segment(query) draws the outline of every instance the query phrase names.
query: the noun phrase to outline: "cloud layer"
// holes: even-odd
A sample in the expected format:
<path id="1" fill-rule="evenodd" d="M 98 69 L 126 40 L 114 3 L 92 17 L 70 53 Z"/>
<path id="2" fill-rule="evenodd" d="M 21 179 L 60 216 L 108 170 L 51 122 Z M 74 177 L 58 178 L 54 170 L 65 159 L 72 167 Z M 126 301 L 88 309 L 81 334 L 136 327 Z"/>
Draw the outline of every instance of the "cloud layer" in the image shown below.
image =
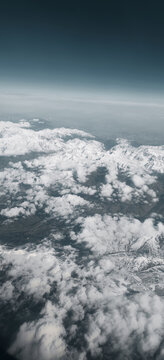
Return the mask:
<path id="1" fill-rule="evenodd" d="M 163 273 L 164 269 L 163 248 L 164 227 L 162 214 L 158 209 L 163 189 L 162 180 L 164 169 L 164 147 L 143 146 L 135 147 L 120 138 L 112 149 L 108 150 L 92 136 L 81 131 L 61 128 L 53 130 L 47 129 L 35 130 L 28 121 L 24 120 L 18 123 L 0 122 L 0 152 L 3 160 L 0 175 L 1 188 L 0 199 L 0 208 L 2 232 L 1 258 L 2 282 L 0 293 L 1 304 L 15 317 L 15 329 L 12 333 L 7 326 L 8 342 L 8 352 L 20 360 L 89 359 L 114 358 L 119 360 L 126 359 L 155 359 L 162 360 L 164 352 L 164 294 Z"/>

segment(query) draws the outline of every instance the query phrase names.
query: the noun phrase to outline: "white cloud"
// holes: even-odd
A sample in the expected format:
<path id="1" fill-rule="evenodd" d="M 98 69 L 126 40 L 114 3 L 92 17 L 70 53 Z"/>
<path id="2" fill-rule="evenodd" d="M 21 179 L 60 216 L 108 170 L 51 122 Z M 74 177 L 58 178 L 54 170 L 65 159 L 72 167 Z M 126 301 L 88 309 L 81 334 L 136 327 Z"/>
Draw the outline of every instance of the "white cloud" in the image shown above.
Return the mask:
<path id="1" fill-rule="evenodd" d="M 111 185 L 112 184 L 103 184 L 102 187 L 101 191 L 101 195 L 108 198 L 111 198 L 112 192 L 113 194 L 113 189 Z"/>
<path id="2" fill-rule="evenodd" d="M 119 140 L 117 145 L 107 152 L 101 143 L 92 139 L 90 135 L 78 130 L 64 129 L 64 128 L 52 130 L 46 129 L 39 131 L 35 131 L 30 128 L 30 124 L 24 121 L 19 123 L 1 122 L 0 125 L 1 130 L 0 151 L 2 155 L 16 155 L 25 154 L 29 152 L 41 152 L 45 153 L 43 156 L 35 157 L 31 160 L 20 161 L 15 163 L 10 162 L 8 167 L 0 172 L 1 191 L 1 195 L 6 194 L 8 197 L 6 207 L 0 211 L 2 215 L 8 217 L 15 217 L 21 215 L 28 216 L 34 213 L 38 207 L 44 207 L 48 210 L 47 201 L 51 204 L 56 202 L 54 197 L 50 195 L 49 189 L 58 192 L 59 196 L 69 194 L 82 196 L 82 194 L 91 196 L 100 191 L 100 195 L 112 201 L 116 201 L 128 202 L 134 199 L 137 201 L 148 201 L 146 197 L 151 197 L 153 202 L 157 200 L 157 193 L 150 187 L 157 181 L 154 171 L 160 172 L 164 172 L 163 157 L 163 147 L 141 146 L 137 149 L 124 140 Z M 99 167 L 103 167 L 107 170 L 107 174 L 105 178 L 105 184 L 101 183 L 99 188 L 84 183 L 97 171 Z M 134 187 L 129 185 L 119 177 L 121 173 L 128 179 L 132 180 Z M 11 193 L 16 195 L 20 203 L 15 205 L 11 203 Z M 66 215 L 68 205 L 65 205 L 65 213 Z M 68 210 L 68 215 L 70 215 L 71 211 L 70 206 Z M 26 202 L 26 208 L 20 204 Z M 22 188 L 22 184 L 26 186 L 26 190 Z M 60 213 L 64 214 L 64 208 Z M 84 203 L 83 198 L 79 201 Z"/>
<path id="3" fill-rule="evenodd" d="M 133 181 L 135 186 L 138 187 L 142 187 L 145 183 L 145 182 L 141 176 L 136 175 L 135 174 L 132 178 Z"/>
<path id="4" fill-rule="evenodd" d="M 7 281 L 1 286 L 0 291 L 0 299 L 5 302 L 12 299 L 13 297 L 13 295 L 14 287 L 10 281 Z"/>
<path id="5" fill-rule="evenodd" d="M 92 138 L 92 135 L 88 134 L 83 131 L 78 130 L 61 128 L 52 130 L 48 129 L 37 131 L 30 129 L 30 123 L 23 121 L 19 123 L 6 122 L 0 121 L 0 137 L 1 135 L 0 144 L 0 155 L 8 156 L 11 155 L 22 155 L 33 151 L 38 152 L 45 152 L 45 153 L 58 150 L 63 144 L 62 138 L 76 136 Z"/>
<path id="6" fill-rule="evenodd" d="M 157 200 L 157 191 L 154 186 L 158 180 L 157 175 L 164 172 L 163 147 L 142 146 L 135 148 L 124 140 L 119 140 L 116 146 L 107 152 L 102 143 L 93 139 L 89 134 L 76 130 L 64 129 L 34 131 L 24 120 L 17 124 L 6 122 L 0 123 L 1 138 L 0 143 L 0 154 L 6 156 L 31 154 L 29 159 L 24 156 L 22 160 L 10 162 L 0 173 L 1 194 L 5 199 L 1 214 L 8 219 L 30 216 L 41 210 L 54 219 L 60 217 L 64 220 L 62 229 L 52 229 L 49 239 L 42 239 L 41 244 L 28 243 L 19 248 L 1 246 L 1 267 L 5 274 L 5 279 L 0 292 L 0 301 L 8 301 L 14 309 L 26 308 L 26 300 L 41 304 L 42 308 L 33 320 L 23 318 L 15 340 L 8 350 L 20 360 L 38 358 L 42 360 L 60 359 L 87 359 L 88 350 L 94 356 L 103 357 L 103 346 L 105 345 L 110 356 L 112 352 L 119 349 L 120 353 L 130 358 L 135 345 L 139 354 L 143 357 L 148 353 L 153 354 L 159 347 L 164 334 L 164 301 L 156 294 L 157 284 L 160 291 L 164 291 L 162 272 L 164 268 L 163 251 L 161 247 L 161 239 L 164 234 L 164 224 L 156 221 L 156 213 L 143 221 L 120 214 L 108 214 L 100 215 L 101 208 L 105 211 L 104 198 L 116 203 L 147 201 L 152 202 Z M 104 169 L 105 181 L 97 176 L 99 169 Z M 63 234 L 65 230 L 72 240 L 64 246 L 66 239 Z M 111 349 L 106 345 L 111 338 Z M 21 305 L 17 300 L 21 297 Z M 92 216 L 87 216 L 89 210 Z"/>
<path id="7" fill-rule="evenodd" d="M 17 338 L 13 345 L 9 348 L 9 353 L 13 354 L 14 352 L 18 359 L 30 360 L 29 359 L 35 360 L 38 358 L 42 360 L 46 360 L 61 359 L 66 353 L 66 345 L 63 338 L 65 334 L 65 330 L 63 326 L 58 319 L 58 308 L 57 308 L 49 302 L 48 301 L 45 307 L 42 312 L 43 318 L 35 322 L 29 323 L 24 323 L 21 327 L 17 336 Z"/>
<path id="8" fill-rule="evenodd" d="M 110 303 L 104 303 L 104 309 L 98 310 L 96 314 L 90 317 L 90 324 L 88 333 L 86 336 L 92 355 L 97 355 L 102 352 L 100 346 L 108 341 L 111 337 L 116 339 L 112 343 L 113 351 L 120 351 L 123 357 L 127 354 L 130 356 L 137 351 L 143 358 L 143 354 L 147 354 L 153 355 L 160 345 L 163 337 L 164 325 L 164 320 L 163 315 L 164 305 L 161 299 L 157 296 L 151 296 L 145 293 L 144 295 L 136 296 L 134 301 L 129 301 L 119 297 L 115 298 L 115 303 L 112 303 L 112 298 Z"/>
<path id="9" fill-rule="evenodd" d="M 164 226 L 161 222 L 157 227 L 154 226 L 152 218 L 146 219 L 143 223 L 138 220 L 133 218 L 129 218 L 125 216 L 116 216 L 114 217 L 107 215 L 102 216 L 97 214 L 92 217 L 82 218 L 77 221 L 82 223 L 82 232 L 76 236 L 72 232 L 72 238 L 79 242 L 85 242 L 88 247 L 92 249 L 92 250 L 101 254 L 113 252 L 138 250 L 140 248 L 145 244 L 148 244 L 149 250 L 158 251 L 158 238 L 164 234 Z"/>
<path id="10" fill-rule="evenodd" d="M 43 307 L 37 319 L 30 322 L 24 322 L 18 331 L 16 339 L 8 351 L 19 359 L 34 359 L 38 356 L 45 360 L 53 359 L 56 353 L 56 359 L 65 358 L 76 355 L 75 359 L 80 357 L 80 352 L 84 359 L 89 349 L 93 355 L 101 356 L 103 345 L 108 342 L 109 336 L 113 338 L 113 348 L 108 350 L 109 352 L 118 349 L 125 354 L 133 352 L 133 346 L 137 346 L 138 350 L 142 355 L 149 351 L 153 354 L 158 347 L 164 333 L 164 301 L 152 292 L 147 283 L 140 275 L 142 269 L 157 265 L 164 266 L 164 262 L 158 249 L 158 238 L 164 230 L 161 223 L 155 228 L 151 218 L 141 224 L 138 220 L 106 216 L 102 217 L 98 215 L 91 218 L 79 219 L 84 226 L 79 235 L 74 236 L 74 241 L 84 241 L 85 245 L 92 248 L 93 254 L 88 254 L 79 260 L 78 255 L 82 251 L 73 249 L 70 245 L 65 247 L 62 257 L 52 249 L 52 243 L 45 241 L 39 246 L 30 245 L 24 249 L 9 249 L 1 246 L 2 260 L 2 268 L 7 269 L 7 280 L 2 289 L 8 289 L 6 292 L 8 300 L 16 301 L 19 294 L 23 292 L 27 296 L 43 303 Z M 145 241 L 150 242 L 151 255 L 145 255 L 141 258 L 140 254 L 128 252 L 121 254 L 126 248 L 127 243 L 140 248 Z M 82 335 L 81 329 L 84 319 L 87 326 L 84 336 L 87 342 L 87 347 L 80 350 L 74 346 L 70 349 L 68 345 L 70 338 L 74 339 Z M 142 292 L 131 297 L 126 297 L 129 288 Z M 72 314 L 66 329 L 64 321 L 70 310 Z M 150 270 L 151 282 L 151 287 L 155 281 L 153 274 Z M 52 300 L 45 300 L 54 290 Z M 57 240 L 59 241 L 63 238 L 57 234 Z M 138 234 L 139 243 L 135 241 Z M 87 315 L 89 309 L 90 316 Z"/>
<path id="11" fill-rule="evenodd" d="M 67 194 L 60 197 L 58 197 L 49 200 L 47 205 L 45 209 L 45 212 L 49 214 L 53 213 L 57 213 L 56 214 L 64 217 L 68 217 L 69 215 L 74 214 L 74 213 L 76 209 L 79 211 L 79 207 L 90 206 L 90 203 L 79 196 L 70 194 Z"/>
<path id="12" fill-rule="evenodd" d="M 0 214 L 6 217 L 11 218 L 23 215 L 28 216 L 35 214 L 36 210 L 35 206 L 34 204 L 30 204 L 27 202 L 23 202 L 20 207 L 15 207 L 8 209 L 10 208 L 6 208 L 2 210 L 1 210 Z"/>

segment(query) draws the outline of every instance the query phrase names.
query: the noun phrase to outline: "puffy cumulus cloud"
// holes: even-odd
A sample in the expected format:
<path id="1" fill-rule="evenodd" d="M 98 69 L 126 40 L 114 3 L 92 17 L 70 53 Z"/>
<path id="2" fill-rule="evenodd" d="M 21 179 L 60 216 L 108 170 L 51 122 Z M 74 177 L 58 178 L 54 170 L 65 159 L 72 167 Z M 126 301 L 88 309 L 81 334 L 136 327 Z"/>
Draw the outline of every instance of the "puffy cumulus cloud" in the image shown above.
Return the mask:
<path id="1" fill-rule="evenodd" d="M 70 338 L 75 337 L 77 328 L 76 321 L 84 318 L 84 312 L 83 305 L 87 305 L 82 295 L 83 285 L 85 278 L 85 271 L 80 274 L 80 268 L 75 261 L 75 252 L 70 246 L 66 246 L 61 257 L 53 249 L 50 243 L 45 241 L 42 245 L 34 246 L 36 245 L 29 246 L 24 249 L 9 249 L 5 247 L 1 247 L 1 264 L 2 268 L 6 273 L 6 280 L 3 285 L 0 294 L 1 301 L 11 301 L 12 304 L 19 309 L 23 301 L 26 308 L 26 301 L 30 296 L 30 301 L 42 302 L 43 306 L 36 320 L 23 323 L 18 331 L 16 339 L 9 349 L 9 353 L 13 354 L 19 359 L 39 358 L 44 360 L 66 358 L 72 353 L 77 353 L 79 358 L 84 359 L 83 355 L 76 349 L 68 349 L 68 345 L 65 339 L 66 335 L 66 329 L 64 325 L 64 321 L 69 311 L 72 311 L 74 320 L 69 323 L 67 331 Z M 82 283 L 77 284 L 77 277 L 72 276 L 75 272 L 81 277 Z M 21 293 L 22 301 L 15 303 Z M 52 300 L 47 300 L 48 294 Z"/>
<path id="2" fill-rule="evenodd" d="M 52 130 L 46 129 L 35 131 L 24 119 L 19 124 L 6 122 L 0 124 L 1 137 L 0 142 L 0 153 L 6 157 L 0 173 L 1 191 L 0 213 L 3 221 L 3 235 L 7 229 L 7 223 L 3 218 L 20 220 L 24 217 L 21 235 L 22 243 L 18 246 L 16 238 L 9 246 L 0 246 L 1 255 L 2 285 L 0 292 L 0 299 L 15 316 L 19 316 L 16 334 L 11 334 L 12 343 L 8 351 L 20 360 L 78 359 L 83 360 L 94 358 L 114 357 L 118 360 L 132 359 L 135 352 L 141 359 L 148 359 L 158 351 L 159 360 L 163 357 L 164 317 L 164 303 L 162 295 L 164 294 L 163 277 L 164 266 L 162 241 L 164 233 L 163 217 L 155 212 L 143 221 L 133 217 L 114 213 L 125 203 L 125 207 L 143 201 L 152 204 L 158 197 L 158 173 L 164 172 L 163 147 L 152 147 L 146 146 L 134 147 L 126 141 L 120 139 L 113 148 L 107 151 L 102 144 L 84 132 L 64 128 Z M 34 214 L 38 216 L 39 225 L 48 217 L 47 237 L 37 244 L 33 226 L 27 238 L 23 238 L 30 220 L 26 216 L 33 218 Z M 10 231 L 16 230 L 13 223 Z M 10 155 L 16 156 L 11 162 Z M 35 305 L 35 312 L 31 310 Z"/>
<path id="3" fill-rule="evenodd" d="M 1 287 L 0 292 L 0 299 L 3 301 L 7 301 L 12 299 L 13 297 L 13 295 L 14 287 L 10 281 L 6 281 Z"/>
<path id="4" fill-rule="evenodd" d="M 50 285 L 57 279 L 61 277 L 59 265 L 57 261 L 53 255 L 53 250 L 45 248 L 38 248 L 31 251 L 20 249 L 9 250 L 2 246 L 1 251 L 2 266 L 4 267 L 10 264 L 12 265 L 8 268 L 7 266 L 7 271 L 6 276 L 10 279 L 3 286 L 13 287 L 14 280 L 18 278 L 21 273 L 21 278 L 18 283 L 15 289 L 15 297 L 22 291 L 29 295 L 31 295 L 36 298 L 39 298 L 50 291 Z"/>
<path id="5" fill-rule="evenodd" d="M 42 318 L 37 321 L 34 321 L 30 323 L 25 323 L 21 326 L 15 342 L 9 349 L 9 353 L 13 354 L 19 359 L 29 360 L 30 359 L 34 360 L 38 359 L 44 360 L 63 359 L 64 355 L 66 359 L 66 346 L 65 342 L 63 338 L 65 334 L 65 330 L 63 326 L 60 321 L 60 316 L 58 313 L 58 309 L 48 301 L 45 307 L 42 311 Z"/>
<path id="6" fill-rule="evenodd" d="M 143 199 L 147 195 L 153 198 L 153 201 L 157 200 L 155 192 L 148 188 L 154 183 L 155 183 L 156 179 L 155 173 L 164 173 L 164 168 L 163 164 L 164 156 L 164 146 L 146 146 L 134 147 L 126 140 L 118 139 L 118 144 L 111 149 L 105 157 L 105 161 L 108 172 L 106 176 L 106 185 L 102 187 L 102 195 L 105 196 L 110 197 L 110 193 L 108 193 L 108 183 L 112 186 L 113 190 L 116 190 L 119 195 L 121 200 L 124 201 L 126 200 L 131 201 L 132 195 L 136 198 Z M 120 173 L 122 174 L 126 173 L 127 179 L 131 179 L 134 187 L 128 185 L 123 182 L 118 181 L 118 176 Z M 107 158 L 110 158 L 110 161 L 107 161 Z"/>
<path id="7" fill-rule="evenodd" d="M 108 184 L 103 184 L 101 190 L 101 195 L 110 199 L 112 194 L 113 194 L 114 189 L 113 189 L 112 185 L 107 183 Z"/>
<path id="8" fill-rule="evenodd" d="M 124 202 L 129 201 L 127 202 L 131 201 L 132 197 L 132 195 L 135 196 L 139 196 L 139 192 L 138 194 L 132 187 L 128 185 L 124 182 L 118 181 L 116 178 L 114 182 L 110 183 L 110 176 L 109 174 L 106 178 L 107 183 L 102 185 L 101 190 L 101 196 L 104 197 L 108 198 L 110 200 L 119 198 L 120 201 Z M 109 184 L 108 182 L 109 180 Z"/>
<path id="9" fill-rule="evenodd" d="M 144 179 L 140 176 L 136 175 L 135 174 L 132 178 L 133 182 L 136 187 L 142 187 L 145 183 Z"/>
<path id="10" fill-rule="evenodd" d="M 4 283 L 4 288 L 9 289 L 13 289 L 16 297 L 23 291 L 27 295 L 29 295 L 36 299 L 42 298 L 45 294 L 49 294 L 55 282 L 60 284 L 60 282 L 65 283 L 71 276 L 72 272 L 76 266 L 76 265 L 72 259 L 73 257 L 72 249 L 67 251 L 67 246 L 65 250 L 64 262 L 60 261 L 56 253 L 50 243 L 44 242 L 43 245 L 33 246 L 28 246 L 24 249 L 9 249 L 4 246 L 1 246 L 1 267 L 6 273 L 7 282 Z M 55 235 L 54 240 L 55 242 Z M 58 234 L 57 237 L 58 240 Z"/>
<path id="11" fill-rule="evenodd" d="M 45 212 L 49 214 L 53 213 L 57 213 L 56 214 L 67 218 L 67 217 L 75 212 L 76 208 L 79 209 L 79 206 L 83 206 L 81 207 L 87 206 L 91 206 L 90 203 L 79 196 L 70 194 L 69 194 L 58 197 L 57 197 L 53 199 L 50 199 L 47 206 L 45 210 Z"/>
<path id="12" fill-rule="evenodd" d="M 26 322 L 22 324 L 13 343 L 8 350 L 19 359 L 34 359 L 39 358 L 45 360 L 57 359 L 78 358 L 87 359 L 89 355 L 98 358 L 103 358 L 104 351 L 111 357 L 115 352 L 131 358 L 135 350 L 140 354 L 140 358 L 146 359 L 148 355 L 154 354 L 161 344 L 164 336 L 164 304 L 163 299 L 141 286 L 139 294 L 127 295 L 132 270 L 134 274 L 133 283 L 138 281 L 136 271 L 127 267 L 123 275 L 118 266 L 123 261 L 120 256 L 118 264 L 113 257 L 109 258 L 108 253 L 100 257 L 99 254 L 78 261 L 77 250 L 67 246 L 61 257 L 53 251 L 49 243 L 44 243 L 44 245 L 24 250 L 9 250 L 5 248 L 4 260 L 8 258 L 9 267 L 8 276 L 14 280 L 12 292 L 20 292 L 25 291 L 28 296 L 35 296 L 35 301 L 43 301 L 43 307 L 35 320 Z M 8 280 L 4 287 L 12 288 Z M 50 300 L 47 300 L 47 294 L 51 294 Z M 21 280 L 18 278 L 21 273 Z"/>
<path id="13" fill-rule="evenodd" d="M 113 216 L 107 215 L 102 216 L 97 214 L 95 216 L 91 216 L 86 218 L 81 218 L 77 219 L 77 223 L 81 224 L 82 228 L 81 233 L 76 235 L 72 232 L 72 238 L 79 242 L 85 242 L 87 247 L 91 248 L 95 252 L 100 254 L 109 253 L 119 252 L 124 251 L 134 251 L 138 250 L 146 244 L 149 248 L 149 252 L 153 252 L 154 253 L 158 252 L 159 246 L 159 241 L 160 237 L 164 235 L 164 225 L 161 223 L 155 226 L 152 218 L 147 219 L 143 222 L 133 218 L 129 218 L 125 216 L 117 215 Z"/>
<path id="14" fill-rule="evenodd" d="M 163 294 L 164 289 L 162 274 L 164 267 L 162 240 L 164 233 L 164 225 L 159 222 L 156 226 L 152 218 L 146 219 L 143 223 L 136 219 L 123 216 L 103 216 L 97 215 L 85 218 L 79 218 L 76 223 L 81 226 L 81 230 L 77 235 L 71 230 L 71 236 L 74 241 L 80 244 L 84 244 L 93 254 L 94 261 L 99 260 L 96 270 L 94 264 L 89 263 L 90 269 L 89 271 L 97 285 L 99 287 L 98 283 L 101 282 L 106 290 L 110 285 L 110 292 L 116 294 L 127 292 L 146 291 L 148 290 Z M 158 282 L 159 292 L 156 287 Z"/>
<path id="15" fill-rule="evenodd" d="M 7 207 L 1 210 L 1 215 L 8 217 L 14 217 L 22 215 L 28 216 L 34 213 L 37 208 L 45 208 L 46 211 L 54 209 L 55 213 L 59 210 L 59 215 L 70 215 L 73 211 L 75 206 L 88 204 L 89 203 L 77 194 L 93 195 L 96 191 L 95 187 L 90 187 L 82 185 L 86 180 L 88 175 L 97 169 L 97 165 L 96 161 L 99 159 L 103 146 L 99 142 L 87 139 L 90 135 L 80 131 L 63 129 L 54 130 L 43 130 L 41 135 L 36 131 L 29 129 L 25 129 L 14 124 L 11 128 L 8 123 L 7 131 L 9 144 L 10 146 L 10 130 L 17 132 L 17 128 L 21 131 L 21 138 L 25 140 L 24 147 L 20 142 L 19 145 L 23 147 L 23 153 L 31 151 L 48 152 L 52 153 L 43 157 L 34 158 L 30 161 L 9 162 L 9 167 L 0 172 L 0 178 L 2 191 L 1 195 L 7 195 Z M 85 140 L 77 138 L 69 140 L 69 136 L 78 136 L 85 137 Z M 63 196 L 62 199 L 56 195 L 51 195 L 56 191 L 58 194 Z M 47 145 L 42 146 L 42 140 L 47 141 Z M 62 141 L 64 137 L 68 137 L 66 141 Z M 16 150 L 18 155 L 22 152 Z M 11 151 L 10 152 L 12 155 L 17 154 Z M 26 139 L 29 147 L 26 146 Z"/>
<path id="16" fill-rule="evenodd" d="M 43 209 L 47 213 L 54 213 L 63 216 L 68 216 L 73 214 L 75 206 L 90 206 L 89 202 L 83 199 L 80 195 L 85 194 L 93 195 L 97 190 L 76 184 L 73 177 L 73 171 L 62 171 L 62 170 L 55 172 L 55 165 L 51 170 L 51 174 L 46 173 L 45 169 L 39 173 L 39 167 L 38 170 L 38 174 L 35 173 L 36 169 L 32 172 L 24 169 L 21 163 L 12 164 L 11 168 L 6 169 L 0 174 L 2 187 L 1 197 L 5 195 L 7 199 L 6 203 L 7 207 L 2 209 L 0 213 L 3 216 L 10 218 L 21 216 L 31 216 L 39 209 Z M 53 191 L 57 191 L 57 194 L 53 195 Z M 72 190 L 73 194 L 70 194 L 70 187 Z"/>
<path id="17" fill-rule="evenodd" d="M 122 223 L 118 224 L 119 219 L 115 216 L 115 226 L 111 222 L 111 217 L 101 217 L 97 215 L 95 224 L 91 224 L 90 217 L 82 221 L 87 231 L 84 239 L 84 228 L 73 241 L 85 243 L 84 248 L 89 245 L 94 232 L 94 246 L 92 246 L 93 253 L 82 252 L 82 248 L 73 247 L 69 245 L 60 248 L 60 252 L 54 250 L 51 243 L 46 240 L 40 245 L 29 245 L 23 249 L 10 249 L 1 246 L 1 262 L 3 271 L 6 271 L 6 280 L 3 285 L 3 291 L 1 297 L 1 301 L 11 301 L 18 309 L 24 300 L 24 308 L 26 304 L 26 299 L 42 302 L 43 306 L 41 311 L 34 320 L 25 321 L 20 328 L 15 339 L 8 351 L 19 359 L 39 358 L 44 360 L 55 359 L 80 358 L 87 359 L 90 354 L 99 358 L 103 357 L 104 346 L 106 347 L 105 351 L 112 355 L 116 351 L 132 355 L 135 345 L 143 358 L 146 353 L 153 354 L 159 346 L 164 334 L 164 320 L 163 316 L 164 304 L 162 298 L 154 294 L 139 276 L 144 264 L 140 254 L 137 259 L 136 254 L 126 252 L 121 254 L 121 249 L 125 249 L 130 238 L 126 241 L 126 232 L 130 232 L 132 243 L 138 228 L 142 227 L 139 236 L 145 238 L 147 229 L 147 239 L 151 234 L 156 238 L 163 231 L 163 227 L 160 223 L 156 229 L 150 220 L 143 225 L 133 219 L 124 218 Z M 148 270 L 154 260 L 154 265 L 164 266 L 164 260 L 150 255 L 143 256 Z M 97 242 L 101 243 L 106 237 L 106 243 L 112 243 L 100 252 L 101 247 L 96 247 Z M 20 303 L 16 301 L 20 294 L 25 294 Z M 120 231 L 126 226 L 125 233 L 122 234 L 122 241 Z M 154 273 L 151 271 L 151 284 L 152 286 Z M 56 240 L 61 241 L 62 237 L 57 235 Z M 112 229 L 109 234 L 110 224 Z M 118 246 L 114 245 L 118 240 Z M 132 295 L 127 296 L 133 290 Z M 135 291 L 141 293 L 135 295 Z M 117 251 L 108 252 L 117 249 Z"/>
<path id="18" fill-rule="evenodd" d="M 154 172 L 162 173 L 164 171 L 163 158 L 163 147 L 141 146 L 137 148 L 133 147 L 126 140 L 121 140 L 111 150 L 107 151 L 101 143 L 92 139 L 91 135 L 82 131 L 62 128 L 53 130 L 47 129 L 36 131 L 30 128 L 30 124 L 24 121 L 19 123 L 3 122 L 0 123 L 1 132 L 0 147 L 0 153 L 7 156 L 12 155 L 24 155 L 31 152 L 45 153 L 43 156 L 33 156 L 32 160 L 26 160 L 15 162 L 9 162 L 8 167 L 4 168 L 0 173 L 1 191 L 1 195 L 8 194 L 7 204 L 7 208 L 3 210 L 1 214 L 5 216 L 13 217 L 20 214 L 27 216 L 34 212 L 34 206 L 44 206 L 44 201 L 53 200 L 48 193 L 48 189 L 59 192 L 59 196 L 71 193 L 77 195 L 83 194 L 92 196 L 97 193 L 111 201 L 129 202 L 133 199 L 136 201 L 146 201 L 148 197 L 157 202 L 157 195 L 152 186 L 157 180 Z M 99 186 L 92 185 L 92 178 L 96 175 L 96 171 L 102 167 L 106 169 L 105 183 L 100 181 Z M 18 202 L 21 195 L 23 196 L 22 201 L 28 201 L 29 205 L 26 209 L 21 205 L 11 203 L 11 194 L 17 196 Z M 38 193 L 40 193 L 40 199 L 39 204 L 37 203 Z M 32 189 L 30 198 L 30 191 L 28 187 Z M 131 181 L 131 184 L 126 182 L 125 177 L 128 182 Z M 123 174 L 124 180 L 120 178 Z"/>
<path id="19" fill-rule="evenodd" d="M 6 217 L 11 218 L 23 215 L 28 216 L 35 214 L 36 210 L 35 206 L 34 204 L 30 204 L 26 201 L 20 204 L 22 205 L 18 207 L 8 208 L 6 208 L 1 210 L 0 214 Z"/>
<path id="20" fill-rule="evenodd" d="M 110 342 L 110 350 L 106 350 L 110 356 L 111 348 L 114 354 L 121 353 L 115 358 L 119 359 L 126 358 L 131 359 L 134 353 L 139 354 L 138 358 L 142 359 L 146 359 L 154 355 L 156 351 L 161 345 L 163 341 L 164 327 L 164 315 L 163 317 L 164 304 L 162 300 L 156 295 L 151 296 L 146 293 L 140 296 L 137 296 L 131 301 L 125 298 L 116 297 L 114 300 L 104 304 L 97 310 L 95 314 L 90 316 L 90 321 L 88 333 L 85 335 L 92 355 L 100 356 L 102 352 L 102 347 L 104 343 Z M 162 347 L 164 350 L 164 345 Z"/>

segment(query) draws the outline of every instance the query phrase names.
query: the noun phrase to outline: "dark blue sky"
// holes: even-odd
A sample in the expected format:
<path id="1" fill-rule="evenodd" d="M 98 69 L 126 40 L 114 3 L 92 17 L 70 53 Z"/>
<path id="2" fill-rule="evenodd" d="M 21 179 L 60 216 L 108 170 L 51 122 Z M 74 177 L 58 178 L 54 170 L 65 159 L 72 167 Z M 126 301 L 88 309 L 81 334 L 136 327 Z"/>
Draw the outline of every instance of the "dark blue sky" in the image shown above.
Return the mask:
<path id="1" fill-rule="evenodd" d="M 164 1 L 158 1 L 98 0 L 54 1 L 9 1 L 5 0 L 0 3 L 0 74 L 1 82 L 14 85 L 19 83 L 42 87 L 47 86 L 53 87 L 60 86 L 102 89 L 128 89 L 139 92 L 164 93 Z"/>

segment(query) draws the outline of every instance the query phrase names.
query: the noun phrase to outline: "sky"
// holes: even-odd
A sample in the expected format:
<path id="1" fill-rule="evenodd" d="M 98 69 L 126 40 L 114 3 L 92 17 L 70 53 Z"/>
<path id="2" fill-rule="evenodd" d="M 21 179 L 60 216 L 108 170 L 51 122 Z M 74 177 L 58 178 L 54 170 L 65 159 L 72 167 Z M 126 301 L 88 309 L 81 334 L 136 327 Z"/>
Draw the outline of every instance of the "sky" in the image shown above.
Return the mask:
<path id="1" fill-rule="evenodd" d="M 18 87 L 38 87 L 42 89 L 69 88 L 76 90 L 81 89 L 85 91 L 89 90 L 102 93 L 107 91 L 120 92 L 134 92 L 142 94 L 152 94 L 162 96 L 164 92 L 164 23 L 163 19 L 164 7 L 163 1 L 159 1 L 99 0 L 41 1 L 31 1 L 7 0 L 0 3 L 0 70 L 1 88 Z"/>

